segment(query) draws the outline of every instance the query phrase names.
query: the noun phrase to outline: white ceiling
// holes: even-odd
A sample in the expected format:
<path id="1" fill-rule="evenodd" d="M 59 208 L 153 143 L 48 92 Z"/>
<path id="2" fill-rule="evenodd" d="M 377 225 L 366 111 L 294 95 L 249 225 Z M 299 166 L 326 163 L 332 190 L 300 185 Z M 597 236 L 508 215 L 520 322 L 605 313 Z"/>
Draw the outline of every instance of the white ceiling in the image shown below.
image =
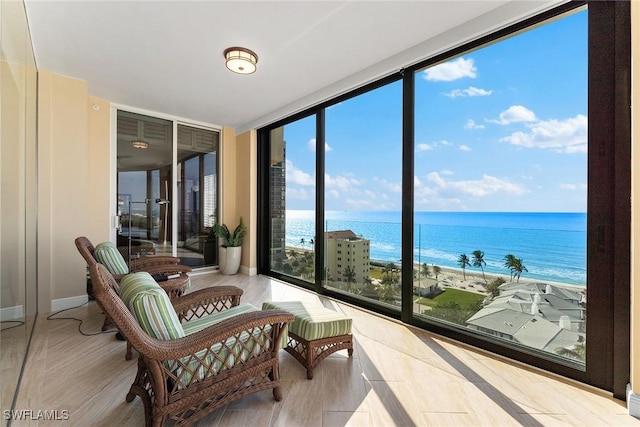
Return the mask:
<path id="1" fill-rule="evenodd" d="M 88 81 L 90 95 L 107 99 L 115 103 L 213 124 L 236 127 L 239 132 L 258 127 L 472 39 L 557 5 L 565 0 L 396 1 L 82 1 L 25 0 L 38 68 Z M 236 75 L 225 69 L 222 51 L 236 45 L 247 47 L 259 54 L 258 71 L 251 75 Z"/>

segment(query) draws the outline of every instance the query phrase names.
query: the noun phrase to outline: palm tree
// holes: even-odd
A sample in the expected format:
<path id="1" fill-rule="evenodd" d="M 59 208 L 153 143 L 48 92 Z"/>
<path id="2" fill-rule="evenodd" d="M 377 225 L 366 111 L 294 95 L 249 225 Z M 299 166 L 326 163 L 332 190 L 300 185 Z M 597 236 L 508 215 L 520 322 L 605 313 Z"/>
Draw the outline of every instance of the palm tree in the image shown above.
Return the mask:
<path id="1" fill-rule="evenodd" d="M 378 295 L 380 300 L 387 302 L 392 302 L 394 298 L 395 294 L 394 286 L 395 284 L 392 277 L 388 276 L 384 276 L 381 281 L 380 285 L 378 287 Z"/>
<path id="2" fill-rule="evenodd" d="M 428 277 L 431 273 L 429 265 L 428 265 L 425 263 L 423 263 L 421 267 L 421 273 L 423 277 Z"/>
<path id="3" fill-rule="evenodd" d="M 385 274 L 387 274 L 395 272 L 397 270 L 397 266 L 392 262 L 388 262 L 383 268 L 382 272 Z"/>
<path id="4" fill-rule="evenodd" d="M 458 263 L 462 269 L 463 273 L 463 279 L 466 280 L 466 267 L 471 265 L 468 256 L 465 254 L 461 254 L 458 259 Z"/>
<path id="5" fill-rule="evenodd" d="M 577 344 L 572 348 L 559 348 L 555 350 L 556 354 L 581 361 L 584 361 L 586 358 L 586 348 L 585 344 Z"/>
<path id="6" fill-rule="evenodd" d="M 523 265 L 523 260 L 520 258 L 515 258 L 513 268 L 512 266 L 514 273 L 514 277 L 516 277 L 517 284 L 522 273 L 523 272 L 528 272 L 527 268 Z"/>
<path id="7" fill-rule="evenodd" d="M 292 249 L 289 252 L 289 257 L 295 259 L 297 258 L 298 254 L 298 252 Z"/>
<path id="8" fill-rule="evenodd" d="M 347 266 L 343 272 L 343 276 L 344 280 L 347 284 L 349 292 L 352 292 L 354 286 L 356 282 L 355 277 L 356 277 L 356 273 L 353 267 L 351 266 Z"/>
<path id="9" fill-rule="evenodd" d="M 486 265 L 486 261 L 484 259 L 484 252 L 480 250 L 476 250 L 471 254 L 473 254 L 473 258 L 472 265 L 475 267 L 480 267 L 482 271 L 483 279 L 486 284 L 486 278 L 484 273 L 483 266 Z"/>
<path id="10" fill-rule="evenodd" d="M 437 283 L 438 279 L 438 276 L 441 272 L 441 268 L 439 266 L 435 265 L 434 265 L 432 269 Z"/>
<path id="11" fill-rule="evenodd" d="M 300 243 L 303 247 L 305 244 L 305 239 L 303 238 L 300 239 Z"/>
<path id="12" fill-rule="evenodd" d="M 515 264 L 516 257 L 512 254 L 507 254 L 504 258 L 504 267 L 505 267 L 509 268 L 510 272 L 510 280 L 513 280 L 514 269 L 513 268 Z"/>

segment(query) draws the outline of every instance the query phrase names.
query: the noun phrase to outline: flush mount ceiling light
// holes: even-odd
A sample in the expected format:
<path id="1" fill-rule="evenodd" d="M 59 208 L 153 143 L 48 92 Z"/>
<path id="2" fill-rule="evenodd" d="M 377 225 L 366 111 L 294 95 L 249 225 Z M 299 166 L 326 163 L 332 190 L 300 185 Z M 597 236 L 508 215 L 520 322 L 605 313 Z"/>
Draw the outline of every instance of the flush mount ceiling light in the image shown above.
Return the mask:
<path id="1" fill-rule="evenodd" d="M 255 72 L 257 67 L 256 66 L 258 59 L 257 55 L 252 51 L 248 49 L 240 47 L 230 47 L 225 50 L 224 54 L 226 62 L 226 67 L 231 71 L 240 74 L 251 74 Z"/>
<path id="2" fill-rule="evenodd" d="M 140 140 L 135 140 L 131 143 L 134 148 L 139 149 L 144 149 L 148 148 L 148 143 Z"/>

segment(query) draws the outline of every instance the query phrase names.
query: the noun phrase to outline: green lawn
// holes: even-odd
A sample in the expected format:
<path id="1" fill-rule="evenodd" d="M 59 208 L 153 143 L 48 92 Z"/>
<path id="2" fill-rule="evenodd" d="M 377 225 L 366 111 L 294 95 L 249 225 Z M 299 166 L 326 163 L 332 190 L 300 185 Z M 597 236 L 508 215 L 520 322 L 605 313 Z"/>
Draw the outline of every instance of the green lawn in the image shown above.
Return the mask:
<path id="1" fill-rule="evenodd" d="M 461 307 L 472 305 L 480 301 L 484 300 L 485 296 L 470 292 L 450 288 L 446 288 L 444 292 L 432 299 L 428 298 L 421 298 L 419 297 L 414 301 L 422 305 L 434 307 L 452 301 L 457 303 Z"/>

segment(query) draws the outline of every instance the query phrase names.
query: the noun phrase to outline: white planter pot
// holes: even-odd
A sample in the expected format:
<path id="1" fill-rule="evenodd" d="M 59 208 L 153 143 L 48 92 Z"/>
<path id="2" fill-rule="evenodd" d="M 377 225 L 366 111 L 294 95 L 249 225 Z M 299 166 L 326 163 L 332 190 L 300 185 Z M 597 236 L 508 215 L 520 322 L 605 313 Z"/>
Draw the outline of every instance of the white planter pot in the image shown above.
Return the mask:
<path id="1" fill-rule="evenodd" d="M 241 247 L 220 247 L 219 258 L 219 268 L 221 273 L 227 275 L 232 275 L 237 273 L 239 269 L 241 258 Z"/>

